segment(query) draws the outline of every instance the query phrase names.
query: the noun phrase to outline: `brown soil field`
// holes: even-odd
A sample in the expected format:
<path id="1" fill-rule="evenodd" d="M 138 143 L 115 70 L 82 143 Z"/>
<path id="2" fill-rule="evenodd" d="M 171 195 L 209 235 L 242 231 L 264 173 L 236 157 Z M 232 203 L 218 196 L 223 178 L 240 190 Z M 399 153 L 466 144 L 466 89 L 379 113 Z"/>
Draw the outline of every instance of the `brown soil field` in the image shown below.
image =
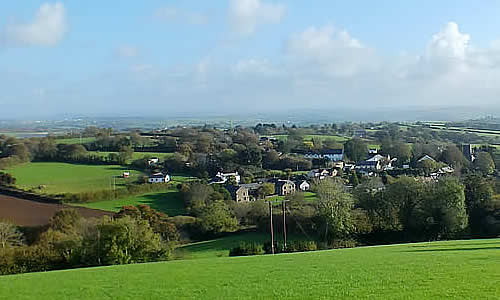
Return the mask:
<path id="1" fill-rule="evenodd" d="M 0 195 L 0 219 L 7 220 L 19 226 L 38 226 L 47 224 L 52 216 L 57 212 L 65 208 L 72 208 L 77 210 L 84 218 L 99 217 L 106 215 L 112 215 L 112 213 L 93 209 L 83 208 L 57 204 L 42 203 L 10 196 Z"/>

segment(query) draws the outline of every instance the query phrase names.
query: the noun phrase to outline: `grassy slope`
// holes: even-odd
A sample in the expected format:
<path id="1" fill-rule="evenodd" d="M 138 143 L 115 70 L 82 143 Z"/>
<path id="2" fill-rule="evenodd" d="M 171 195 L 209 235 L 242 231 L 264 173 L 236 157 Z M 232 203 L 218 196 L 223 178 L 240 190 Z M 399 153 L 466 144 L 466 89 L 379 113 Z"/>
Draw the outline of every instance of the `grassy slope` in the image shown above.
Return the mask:
<path id="1" fill-rule="evenodd" d="M 20 165 L 8 170 L 17 180 L 17 186 L 25 189 L 36 188 L 40 185 L 47 186 L 40 191 L 41 193 L 52 194 L 67 192 L 75 193 L 89 190 L 108 189 L 112 188 L 112 177 L 121 175 L 123 171 L 128 170 L 127 168 L 116 165 L 91 165 L 45 162 L 34 162 Z M 131 182 L 136 180 L 136 176 L 142 176 L 144 173 L 137 171 L 132 171 L 132 177 L 128 179 L 116 178 L 116 183 L 117 187 L 127 182 Z"/>
<path id="2" fill-rule="evenodd" d="M 74 204 L 79 206 L 109 211 L 117 212 L 124 206 L 132 205 L 136 206 L 142 204 L 148 205 L 152 208 L 166 213 L 170 216 L 182 215 L 186 213 L 184 203 L 179 192 L 176 187 L 177 183 L 179 183 L 192 180 L 192 177 L 173 175 L 173 180 L 168 190 L 164 192 L 157 192 L 140 195 L 132 196 L 115 200 L 107 200 L 88 203 Z"/>
<path id="3" fill-rule="evenodd" d="M 456 241 L 372 247 L 268 256 L 191 260 L 160 263 L 85 269 L 0 277 L 0 298 L 15 299 L 166 299 L 333 299 L 337 298 L 404 299 L 441 299 L 445 298 L 494 299 L 500 295 L 500 240 L 486 240 Z"/>

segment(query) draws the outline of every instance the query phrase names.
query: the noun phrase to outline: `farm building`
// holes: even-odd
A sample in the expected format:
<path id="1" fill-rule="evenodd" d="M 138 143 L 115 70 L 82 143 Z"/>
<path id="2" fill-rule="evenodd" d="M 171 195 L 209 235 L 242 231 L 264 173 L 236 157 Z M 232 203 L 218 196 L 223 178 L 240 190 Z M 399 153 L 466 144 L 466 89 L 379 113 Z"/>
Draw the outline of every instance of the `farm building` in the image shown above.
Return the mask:
<path id="1" fill-rule="evenodd" d="M 296 189 L 295 183 L 293 181 L 287 180 L 277 180 L 275 183 L 275 193 L 279 195 L 280 196 L 285 196 L 294 193 Z"/>
<path id="2" fill-rule="evenodd" d="M 233 185 L 225 187 L 230 193 L 232 199 L 237 202 L 250 202 L 249 189 L 243 186 Z"/>
<path id="3" fill-rule="evenodd" d="M 148 182 L 151 183 L 166 183 L 170 181 L 170 175 L 161 173 L 155 173 L 151 175 L 150 175 L 148 179 Z"/>

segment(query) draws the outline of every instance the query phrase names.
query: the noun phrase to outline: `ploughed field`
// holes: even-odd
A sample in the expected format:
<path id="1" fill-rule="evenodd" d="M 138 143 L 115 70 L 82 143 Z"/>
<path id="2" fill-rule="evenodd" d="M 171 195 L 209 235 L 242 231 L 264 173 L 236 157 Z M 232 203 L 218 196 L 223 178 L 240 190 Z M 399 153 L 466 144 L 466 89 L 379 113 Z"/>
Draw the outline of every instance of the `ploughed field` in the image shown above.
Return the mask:
<path id="1" fill-rule="evenodd" d="M 145 173 L 117 165 L 95 165 L 75 164 L 52 162 L 33 162 L 20 165 L 7 170 L 7 172 L 12 174 L 17 179 L 16 186 L 26 190 L 32 190 L 37 193 L 44 194 L 77 193 L 92 190 L 112 189 L 114 184 L 116 184 L 116 189 L 128 182 L 133 182 Z M 124 171 L 131 171 L 131 177 L 126 179 L 120 177 Z"/>
<path id="2" fill-rule="evenodd" d="M 11 299 L 221 299 L 393 299 L 441 299 L 446 298 L 469 299 L 498 299 L 500 295 L 500 239 L 472 240 L 409 244 L 287 254 L 229 258 L 216 258 L 106 267 L 17 275 L 0 277 L 0 298 Z"/>
<path id="3" fill-rule="evenodd" d="M 58 211 L 65 208 L 70 208 L 66 205 L 43 203 L 8 196 L 0 195 L 0 220 L 7 220 L 19 226 L 38 226 L 47 224 L 52 216 Z M 88 218 L 93 217 L 100 217 L 104 215 L 109 215 L 110 213 L 98 210 L 86 208 L 76 208 L 81 215 Z"/>

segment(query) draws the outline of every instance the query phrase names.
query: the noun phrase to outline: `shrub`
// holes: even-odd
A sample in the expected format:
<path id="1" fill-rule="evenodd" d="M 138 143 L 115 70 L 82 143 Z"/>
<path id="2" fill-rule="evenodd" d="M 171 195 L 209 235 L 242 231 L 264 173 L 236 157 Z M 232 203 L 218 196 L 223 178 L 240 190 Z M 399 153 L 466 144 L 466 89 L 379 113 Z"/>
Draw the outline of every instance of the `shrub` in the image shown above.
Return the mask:
<path id="1" fill-rule="evenodd" d="M 231 249 L 229 255 L 230 256 L 241 256 L 260 255 L 265 254 L 264 248 L 262 244 L 257 243 L 253 242 L 241 242 L 239 246 Z"/>

